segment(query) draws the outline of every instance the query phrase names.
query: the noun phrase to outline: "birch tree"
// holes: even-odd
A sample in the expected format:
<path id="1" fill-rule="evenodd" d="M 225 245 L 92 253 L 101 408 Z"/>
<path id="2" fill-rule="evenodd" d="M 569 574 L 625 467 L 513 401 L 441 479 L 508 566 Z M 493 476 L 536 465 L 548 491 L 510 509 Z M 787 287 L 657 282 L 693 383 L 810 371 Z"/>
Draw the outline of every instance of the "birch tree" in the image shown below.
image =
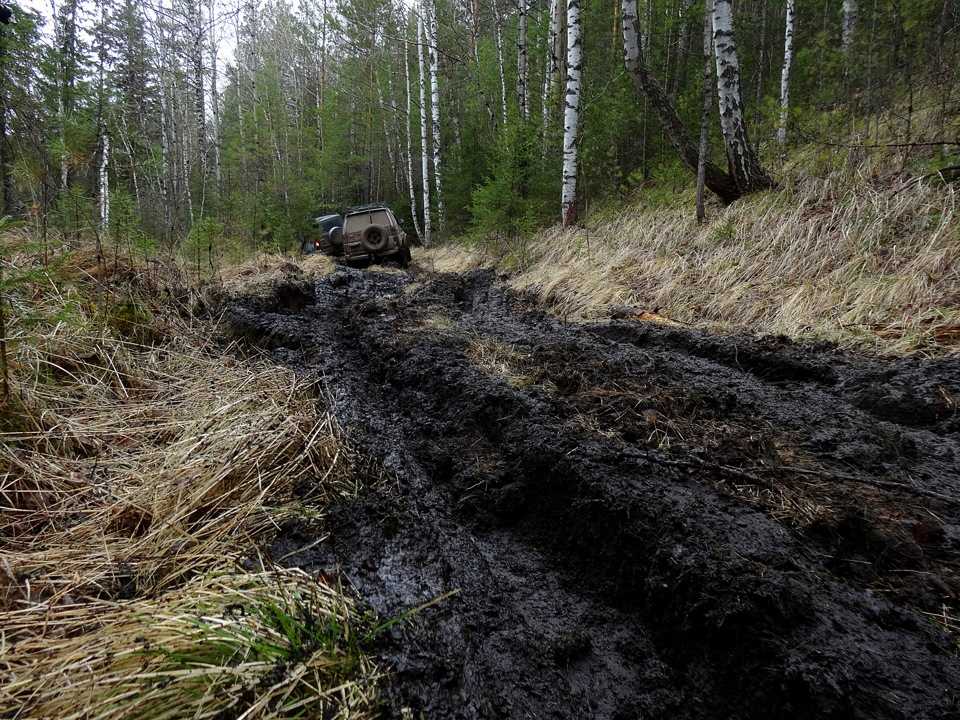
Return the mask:
<path id="1" fill-rule="evenodd" d="M 841 42 L 842 50 L 845 55 L 849 55 L 850 50 L 857 27 L 858 15 L 858 5 L 857 0 L 843 0 L 842 9 L 842 33 Z"/>
<path id="2" fill-rule="evenodd" d="M 424 10 L 427 17 L 429 65 L 431 96 L 432 141 L 434 180 L 437 202 L 438 227 L 442 231 L 445 221 L 445 216 L 442 185 L 441 141 L 441 115 L 438 73 L 437 31 L 436 6 L 434 0 L 427 0 L 428 5 Z"/>
<path id="3" fill-rule="evenodd" d="M 110 219 L 109 170 L 110 148 L 110 138 L 108 134 L 104 133 L 101 138 L 100 157 L 100 162 L 98 176 L 99 216 L 99 234 L 98 239 L 106 237 L 109 229 Z"/>
<path id="4" fill-rule="evenodd" d="M 653 78 L 645 64 L 639 29 L 639 19 L 637 9 L 637 0 L 622 0 L 622 29 L 624 45 L 624 61 L 637 93 L 647 98 L 669 139 L 682 161 L 692 172 L 697 173 L 699 166 L 698 144 L 692 140 L 663 87 Z M 733 177 L 707 159 L 704 169 L 706 186 L 726 203 L 731 203 L 743 195 Z"/>
<path id="5" fill-rule="evenodd" d="M 422 14 L 418 14 L 417 23 L 417 36 L 420 104 L 422 189 L 424 226 L 423 231 L 423 244 L 429 247 L 431 238 L 431 215 L 428 149 L 428 131 L 426 111 L 426 76 L 424 58 L 424 45 L 426 41 L 425 32 Z"/>
<path id="6" fill-rule="evenodd" d="M 787 122 L 789 110 L 789 81 L 793 55 L 794 24 L 795 14 L 795 0 L 787 0 L 785 26 L 784 57 L 781 75 L 780 96 L 780 121 L 777 134 L 778 143 L 781 147 L 785 145 L 787 132 Z"/>
<path id="7" fill-rule="evenodd" d="M 527 34 L 527 0 L 518 0 L 517 60 L 517 94 L 518 104 L 521 120 L 526 121 L 529 117 Z"/>
<path id="8" fill-rule="evenodd" d="M 706 168 L 709 149 L 709 124 L 713 98 L 713 57 L 712 20 L 713 0 L 705 0 L 703 27 L 702 53 L 703 59 L 702 92 L 702 104 L 697 173 L 696 196 L 696 215 L 699 223 L 703 223 L 705 219 L 705 204 L 704 191 L 706 176 Z"/>
<path id="9" fill-rule="evenodd" d="M 732 0 L 715 0 L 713 10 L 714 53 L 716 62 L 718 97 L 721 131 L 724 141 L 730 171 L 741 194 L 768 188 L 774 184 L 766 173 L 749 142 L 742 101 L 740 67 L 734 33 Z"/>
<path id="10" fill-rule="evenodd" d="M 406 162 L 407 180 L 412 221 L 417 236 L 422 243 L 424 239 L 421 232 L 418 217 L 418 210 L 413 176 L 411 114 L 411 99 L 409 57 L 409 50 L 405 42 L 404 47 L 404 66 L 406 89 Z"/>
<path id="11" fill-rule="evenodd" d="M 66 190 L 69 183 L 68 128 L 72 116 L 76 81 L 79 70 L 78 34 L 77 19 L 79 0 L 68 0 L 58 13 L 54 0 L 51 0 L 51 8 L 55 17 L 55 32 L 57 36 L 59 48 L 58 98 L 58 107 L 61 150 L 60 157 L 60 190 Z"/>
<path id="12" fill-rule="evenodd" d="M 498 4 L 498 0 L 492 0 L 495 22 L 495 40 L 497 55 L 498 73 L 500 84 L 501 112 L 504 126 L 507 121 L 507 103 L 505 71 L 503 53 L 502 26 L 502 18 Z"/>
<path id="13" fill-rule="evenodd" d="M 551 105 L 556 94 L 556 90 L 560 77 L 559 37 L 560 31 L 560 0 L 550 0 L 548 28 L 546 47 L 546 58 L 542 91 L 542 118 L 544 133 L 549 124 L 551 112 Z"/>
<path id="14" fill-rule="evenodd" d="M 563 226 L 570 226 L 577 221 L 578 138 L 580 117 L 582 51 L 582 40 L 580 14 L 580 0 L 567 0 L 567 80 L 564 104 L 564 129 L 561 202 Z"/>
<path id="15" fill-rule="evenodd" d="M 215 0 L 209 0 L 208 10 L 211 23 L 209 36 L 210 78 L 210 100 L 213 123 L 213 147 L 215 180 L 219 193 L 222 183 L 222 176 L 220 146 L 221 120 L 220 115 L 219 74 L 218 66 L 219 40 L 213 22 L 215 15 Z"/>

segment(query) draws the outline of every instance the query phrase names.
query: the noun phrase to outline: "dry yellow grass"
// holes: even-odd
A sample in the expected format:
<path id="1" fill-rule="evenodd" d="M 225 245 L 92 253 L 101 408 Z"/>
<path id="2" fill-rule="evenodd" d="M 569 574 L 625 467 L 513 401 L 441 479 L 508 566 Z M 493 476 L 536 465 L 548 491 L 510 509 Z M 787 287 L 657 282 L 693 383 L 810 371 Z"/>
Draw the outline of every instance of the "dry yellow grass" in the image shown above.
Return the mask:
<path id="1" fill-rule="evenodd" d="M 355 606 L 337 589 L 318 583 L 300 570 L 276 570 L 252 573 L 224 571 L 208 573 L 167 594 L 124 602 L 105 601 L 69 606 L 40 619 L 28 609 L 4 615 L 4 628 L 21 639 L 0 652 L 0 710 L 4 717 L 43 720 L 53 718 L 68 720 L 142 718 L 261 718 L 318 717 L 341 719 L 371 717 L 376 698 L 377 671 L 360 650 L 361 637 L 352 629 L 360 621 Z M 43 632 L 37 632 L 38 619 L 43 622 Z"/>
<path id="2" fill-rule="evenodd" d="M 309 478 L 326 479 L 328 491 L 346 472 L 331 418 L 318 415 L 306 386 L 285 370 L 262 363 L 235 362 L 230 353 L 213 352 L 185 328 L 177 330 L 175 339 L 155 349 L 107 338 L 49 336 L 30 361 L 40 374 L 46 370 L 62 376 L 56 385 L 40 384 L 22 391 L 23 405 L 34 408 L 28 428 L 0 435 L 0 492 L 6 511 L 0 534 L 5 540 L 0 559 L 7 575 L 1 586 L 8 602 L 58 604 L 66 598 L 98 597 L 122 591 L 159 592 L 222 561 L 227 554 L 274 527 L 277 505 L 290 498 L 294 485 Z"/>
<path id="3" fill-rule="evenodd" d="M 853 176 L 845 169 L 833 170 L 820 177 L 790 170 L 785 174 L 801 177 L 780 190 L 746 198 L 727 208 L 716 208 L 705 226 L 697 225 L 691 205 L 674 208 L 627 208 L 573 229 L 548 228 L 526 241 L 523 251 L 495 259 L 473 249 L 458 250 L 456 246 L 427 251 L 421 265 L 441 271 L 464 271 L 487 263 L 511 271 L 510 287 L 538 295 L 558 313 L 573 318 L 603 315 L 613 305 L 627 305 L 721 332 L 745 330 L 808 339 L 823 339 L 884 353 L 924 352 L 960 354 L 960 190 L 954 185 L 885 175 L 867 159 Z"/>
<path id="4" fill-rule="evenodd" d="M 302 274 L 309 277 L 314 277 L 328 274 L 333 271 L 335 264 L 333 259 L 320 253 L 294 257 L 277 254 L 261 254 L 242 263 L 225 268 L 220 274 L 219 279 L 226 290 L 247 290 L 252 286 L 272 281 L 293 274 Z"/>
<path id="5" fill-rule="evenodd" d="M 0 716 L 22 718 L 216 717 L 274 718 L 302 716 L 367 717 L 375 701 L 375 670 L 363 655 L 355 628 L 367 625 L 344 593 L 304 574 L 271 567 L 258 551 L 286 518 L 314 519 L 318 512 L 301 506 L 305 491 L 320 499 L 354 491 L 348 451 L 310 384 L 261 358 L 244 358 L 234 347 L 215 343 L 216 328 L 168 313 L 134 288 L 94 283 L 75 256 L 54 274 L 39 267 L 19 268 L 27 279 L 8 299 L 13 393 L 0 410 Z"/>
<path id="6" fill-rule="evenodd" d="M 480 336 L 472 337 L 467 347 L 466 352 L 467 356 L 476 367 L 489 374 L 503 379 L 511 386 L 521 388 L 531 385 L 536 379 L 531 367 L 531 353 L 522 351 L 516 345 L 504 343 L 494 339 Z"/>

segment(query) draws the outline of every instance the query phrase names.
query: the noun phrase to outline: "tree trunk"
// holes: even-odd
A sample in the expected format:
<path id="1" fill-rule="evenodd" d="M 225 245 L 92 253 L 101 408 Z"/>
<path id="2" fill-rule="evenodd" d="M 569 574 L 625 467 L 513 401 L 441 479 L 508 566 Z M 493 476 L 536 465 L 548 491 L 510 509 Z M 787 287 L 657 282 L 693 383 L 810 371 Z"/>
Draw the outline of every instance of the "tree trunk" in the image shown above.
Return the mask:
<path id="1" fill-rule="evenodd" d="M 429 35 L 428 44 L 431 97 L 432 141 L 434 169 L 434 182 L 437 198 L 438 228 L 442 231 L 445 221 L 445 215 L 442 186 L 441 145 L 441 114 L 438 75 L 437 27 L 436 8 L 434 0 L 428 0 L 430 6 L 426 9 Z"/>
<path id="2" fill-rule="evenodd" d="M 689 59 L 691 39 L 693 28 L 691 21 L 691 15 L 695 0 L 682 0 L 681 9 L 681 20 L 682 26 L 679 41 L 677 68 L 673 76 L 673 86 L 670 93 L 671 99 L 675 101 L 677 93 L 681 91 L 685 85 Z"/>
<path id="3" fill-rule="evenodd" d="M 559 49 L 560 15 L 560 0 L 550 0 L 549 10 L 550 14 L 547 41 L 547 52 L 542 95 L 542 113 L 544 133 L 549 124 L 551 112 L 551 104 L 554 100 L 559 79 L 560 72 Z"/>
<path id="4" fill-rule="evenodd" d="M 495 118 L 493 109 L 483 87 L 482 69 L 479 51 L 479 0 L 470 0 L 469 6 L 470 10 L 471 36 L 471 49 L 475 67 L 475 77 L 477 89 L 482 103 L 489 117 L 491 125 L 495 127 Z"/>
<path id="5" fill-rule="evenodd" d="M 561 206 L 563 226 L 569 226 L 577 222 L 578 134 L 579 130 L 581 86 L 582 44 L 580 13 L 580 0 L 567 0 L 567 81 L 565 97 L 563 155 Z"/>
<path id="6" fill-rule="evenodd" d="M 795 0 L 787 0 L 786 11 L 784 53 L 784 58 L 781 76 L 780 105 L 780 120 L 777 137 L 778 143 L 781 147 L 786 144 L 787 124 L 789 109 L 789 80 L 793 54 L 794 23 L 795 15 Z"/>
<path id="7" fill-rule="evenodd" d="M 395 155 L 394 150 L 398 145 L 395 140 L 393 133 L 394 128 L 392 123 L 394 118 L 394 114 L 391 109 L 393 106 L 393 101 L 392 94 L 388 95 L 385 101 L 382 89 L 379 84 L 379 78 L 374 75 L 373 82 L 375 86 L 382 120 L 387 158 L 392 171 L 398 164 L 398 159 Z M 400 187 L 395 173 L 391 172 L 395 183 L 395 189 L 398 195 L 400 192 Z M 388 92 L 391 90 L 388 86 Z"/>
<path id="8" fill-rule="evenodd" d="M 714 37 L 714 52 L 716 61 L 718 96 L 721 126 L 730 172 L 742 194 L 772 187 L 773 183 L 762 167 L 749 141 L 743 110 L 739 62 L 734 35 L 732 0 L 715 0 L 713 13 Z"/>
<path id="9" fill-rule="evenodd" d="M 757 69 L 755 87 L 755 101 L 753 122 L 755 128 L 759 128 L 761 123 L 761 111 L 764 83 L 764 72 L 767 61 L 767 34 L 768 4 L 767 0 L 762 0 L 759 57 L 757 64 Z M 758 137 L 755 141 L 754 148 L 757 153 L 759 150 L 759 131 Z"/>
<path id="10" fill-rule="evenodd" d="M 98 190 L 100 217 L 100 238 L 106 237 L 109 229 L 110 215 L 109 178 L 110 137 L 105 131 L 101 136 L 100 161 L 98 177 Z"/>
<path id="11" fill-rule="evenodd" d="M 426 75 L 424 57 L 424 44 L 426 40 L 422 14 L 418 14 L 417 31 L 418 62 L 419 72 L 421 141 L 421 155 L 423 210 L 424 225 L 423 240 L 424 246 L 429 246 L 431 239 L 431 216 L 428 147 L 429 140 L 428 136 L 426 106 Z"/>
<path id="12" fill-rule="evenodd" d="M 197 154 L 199 158 L 202 177 L 204 183 L 208 164 L 207 159 L 206 125 L 204 79 L 203 74 L 204 69 L 203 60 L 204 38 L 202 14 L 200 6 L 200 0 L 189 0 L 189 21 L 192 26 L 192 46 L 190 52 L 190 59 L 193 73 L 194 93 L 194 116 L 197 145 Z"/>
<path id="13" fill-rule="evenodd" d="M 3 282 L 3 263 L 0 261 L 0 382 L 2 382 L 2 390 L 0 390 L 0 399 L 4 404 L 9 398 L 10 393 L 9 382 L 9 374 L 7 354 L 6 329 L 6 318 L 4 305 Z"/>
<path id="14" fill-rule="evenodd" d="M 5 54 L 7 29 L 5 25 L 0 24 L 0 196 L 2 196 L 2 208 L 0 208 L 0 218 L 12 214 L 13 206 L 12 187 L 9 169 L 9 145 L 7 139 L 7 118 L 8 114 L 7 105 L 7 66 Z"/>
<path id="15" fill-rule="evenodd" d="M 209 0 L 209 15 L 211 19 L 211 25 L 209 43 L 211 76 L 210 85 L 210 97 L 213 120 L 213 147 L 215 179 L 218 193 L 222 190 L 222 174 L 220 145 L 221 131 L 218 62 L 219 43 L 215 35 L 213 20 L 215 16 L 215 0 Z"/>
<path id="16" fill-rule="evenodd" d="M 413 176 L 412 153 L 411 124 L 411 94 L 410 87 L 409 50 L 405 43 L 404 48 L 404 66 L 406 86 L 406 149 L 407 153 L 406 164 L 412 222 L 419 241 L 424 242 L 418 219 L 418 210 Z"/>
<path id="17" fill-rule="evenodd" d="M 527 0 L 518 0 L 517 60 L 517 96 L 521 120 L 526 121 L 529 116 L 527 40 Z"/>
<path id="18" fill-rule="evenodd" d="M 626 68 L 632 80 L 637 93 L 649 100 L 672 144 L 682 160 L 692 172 L 696 173 L 699 165 L 699 147 L 689 136 L 679 116 L 664 90 L 650 74 L 644 63 L 638 24 L 637 0 L 622 0 L 623 18 L 624 56 Z M 708 160 L 705 166 L 705 185 L 728 205 L 739 198 L 742 194 L 733 177 Z"/>
<path id="19" fill-rule="evenodd" d="M 498 69 L 501 93 L 501 99 L 502 121 L 505 126 L 507 121 L 507 104 L 505 72 L 503 53 L 502 30 L 502 17 L 500 13 L 497 0 L 492 1 L 495 18 L 495 40 L 497 53 Z"/>
<path id="20" fill-rule="evenodd" d="M 858 9 L 857 0 L 843 0 L 842 40 L 841 41 L 843 53 L 848 56 L 857 28 L 858 14 Z"/>
<path id="21" fill-rule="evenodd" d="M 705 202 L 704 193 L 707 159 L 709 151 L 709 125 L 713 91 L 712 22 L 712 10 L 713 0 L 705 0 L 705 4 L 703 24 L 703 68 L 702 91 L 702 107 L 697 172 L 696 199 L 696 215 L 699 223 L 703 223 L 705 219 Z"/>
<path id="22" fill-rule="evenodd" d="M 73 111 L 73 91 L 75 86 L 77 26 L 76 20 L 78 0 L 69 0 L 68 5 L 64 13 L 64 21 L 58 24 L 62 34 L 58 104 L 58 110 L 60 115 L 61 153 L 60 164 L 61 190 L 66 190 L 69 183 L 69 166 L 67 140 L 67 126 Z"/>

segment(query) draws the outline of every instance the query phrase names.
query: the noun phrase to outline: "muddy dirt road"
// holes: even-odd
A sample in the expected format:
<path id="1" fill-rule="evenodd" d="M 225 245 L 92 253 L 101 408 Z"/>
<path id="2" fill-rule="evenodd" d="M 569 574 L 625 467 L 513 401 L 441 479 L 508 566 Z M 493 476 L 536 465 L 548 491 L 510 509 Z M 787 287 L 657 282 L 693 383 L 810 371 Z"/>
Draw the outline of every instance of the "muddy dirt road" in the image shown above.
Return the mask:
<path id="1" fill-rule="evenodd" d="M 566 325 L 499 287 L 492 274 L 379 273 L 342 268 L 314 283 L 291 277 L 266 298 L 234 298 L 227 312 L 235 331 L 295 368 L 324 376 L 337 415 L 352 443 L 374 461 L 359 499 L 335 506 L 327 516 L 331 538 L 322 544 L 290 527 L 277 549 L 305 568 L 344 573 L 365 601 L 386 617 L 451 591 L 457 593 L 396 629 L 380 650 L 393 675 L 387 691 L 385 715 L 438 718 L 960 718 L 960 665 L 957 641 L 934 616 L 955 615 L 960 589 L 960 363 L 909 360 L 885 363 L 773 340 L 716 337 L 627 319 Z"/>

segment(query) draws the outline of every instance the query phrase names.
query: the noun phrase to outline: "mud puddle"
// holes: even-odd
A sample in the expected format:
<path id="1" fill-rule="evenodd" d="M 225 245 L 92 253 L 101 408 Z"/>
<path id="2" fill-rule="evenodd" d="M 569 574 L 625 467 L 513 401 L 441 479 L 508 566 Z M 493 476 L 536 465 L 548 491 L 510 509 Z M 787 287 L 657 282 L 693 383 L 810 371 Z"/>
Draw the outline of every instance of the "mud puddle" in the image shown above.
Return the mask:
<path id="1" fill-rule="evenodd" d="M 322 375 L 347 436 L 375 464 L 358 499 L 341 502 L 327 516 L 330 539 L 321 545 L 291 529 L 280 553 L 309 570 L 343 573 L 380 616 L 390 617 L 451 592 L 443 601 L 397 626 L 380 651 L 392 674 L 385 703 L 386 716 L 445 718 L 878 718 L 960 717 L 958 639 L 947 630 L 960 595 L 960 362 L 910 360 L 881 362 L 769 339 L 721 338 L 623 320 L 568 326 L 500 288 L 491 274 L 370 273 L 343 268 L 314 283 L 289 279 L 269 297 L 234 299 L 227 312 L 235 331 L 300 371 Z"/>

